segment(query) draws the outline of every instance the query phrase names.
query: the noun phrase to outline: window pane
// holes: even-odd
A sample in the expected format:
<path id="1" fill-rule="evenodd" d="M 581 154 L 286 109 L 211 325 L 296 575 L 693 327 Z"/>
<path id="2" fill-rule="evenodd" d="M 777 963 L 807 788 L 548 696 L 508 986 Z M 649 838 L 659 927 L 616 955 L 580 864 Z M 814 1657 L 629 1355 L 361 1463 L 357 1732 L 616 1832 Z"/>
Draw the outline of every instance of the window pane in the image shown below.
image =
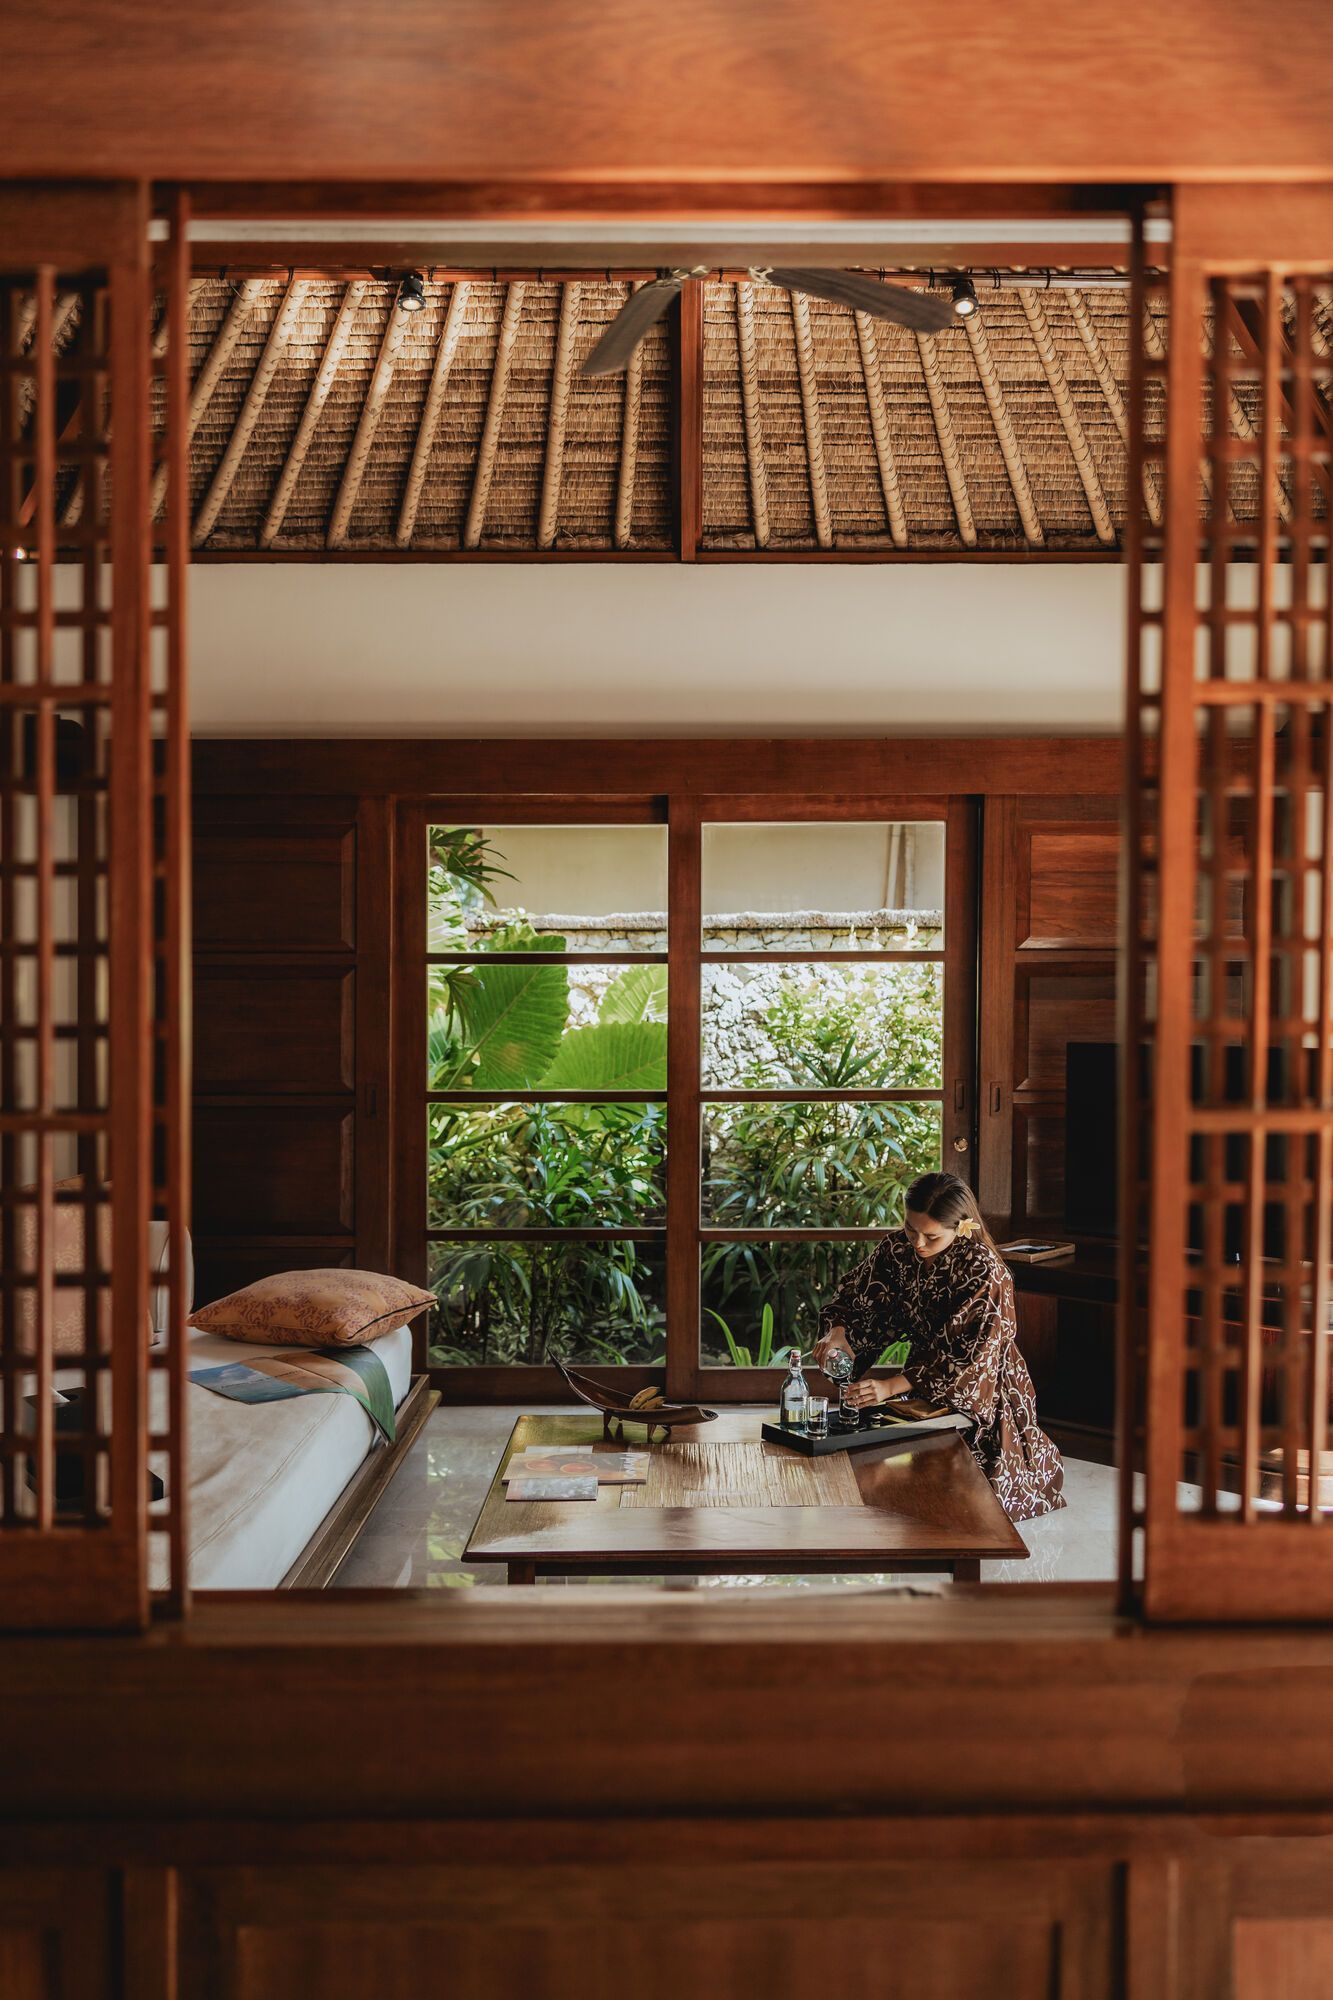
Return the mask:
<path id="1" fill-rule="evenodd" d="M 472 964 L 428 966 L 427 1088 L 433 1090 L 617 1090 L 628 1096 L 666 1089 L 667 969 L 664 965 L 569 966 L 544 962 L 538 955 L 522 964 L 493 964 L 480 955 Z"/>
<path id="2" fill-rule="evenodd" d="M 499 1229 L 659 1226 L 664 1219 L 666 1105 L 622 1102 L 615 1104 L 495 1104 L 479 1108 L 433 1105 L 428 1108 L 428 1227 L 432 1229 L 493 1227 Z"/>
<path id="3" fill-rule="evenodd" d="M 921 822 L 778 823 L 705 826 L 702 832 L 704 948 L 748 954 L 767 951 L 942 949 L 944 919 L 945 823 Z"/>
<path id="4" fill-rule="evenodd" d="M 905 1189 L 921 1174 L 941 1166 L 941 1112 L 938 1103 L 793 1103 L 712 1104 L 704 1108 L 702 1214 L 704 1226 L 731 1229 L 892 1227 L 901 1224 Z"/>
<path id="5" fill-rule="evenodd" d="M 659 825 L 430 827 L 428 950 L 444 952 L 478 949 L 549 950 L 592 953 L 658 951 L 666 949 L 667 829 Z"/>
<path id="6" fill-rule="evenodd" d="M 774 1352 L 794 1343 L 807 1353 L 817 1338 L 820 1307 L 844 1276 L 875 1248 L 873 1241 L 794 1242 L 777 1239 L 769 1242 L 705 1243 L 702 1256 L 700 1357 L 705 1365 L 767 1366 L 760 1355 L 764 1338 L 763 1308 L 772 1306 L 771 1346 Z M 736 1343 L 735 1355 L 726 1336 Z"/>
<path id="7" fill-rule="evenodd" d="M 439 1303 L 432 1317 L 430 1359 L 436 1365 L 544 1364 L 555 1358 L 577 1363 L 661 1365 L 665 1355 L 665 1247 L 659 1242 L 566 1243 L 543 1245 L 499 1241 L 493 1244 L 435 1242 L 430 1247 L 430 1283 Z"/>
<path id="8" fill-rule="evenodd" d="M 873 965 L 769 965 L 752 961 L 703 968 L 703 1081 L 706 1088 L 774 1088 L 821 1089 L 942 1087 L 943 1041 L 943 969 L 940 963 Z"/>

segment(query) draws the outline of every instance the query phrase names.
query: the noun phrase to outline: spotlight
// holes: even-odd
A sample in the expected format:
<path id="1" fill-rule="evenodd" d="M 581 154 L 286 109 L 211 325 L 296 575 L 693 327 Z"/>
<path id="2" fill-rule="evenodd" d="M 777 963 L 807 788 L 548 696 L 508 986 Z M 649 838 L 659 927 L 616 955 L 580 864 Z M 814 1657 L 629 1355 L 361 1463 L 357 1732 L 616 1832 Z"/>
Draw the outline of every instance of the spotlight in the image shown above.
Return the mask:
<path id="1" fill-rule="evenodd" d="M 426 302 L 425 296 L 424 279 L 420 273 L 414 272 L 404 276 L 401 282 L 398 303 L 399 308 L 404 312 L 415 313 L 423 309 Z"/>
<path id="2" fill-rule="evenodd" d="M 29 552 L 25 546 L 19 545 L 15 545 L 12 551 L 13 559 L 19 562 L 24 562 L 28 560 Z"/>
<path id="3" fill-rule="evenodd" d="M 975 286 L 971 278 L 965 275 L 960 275 L 948 280 L 951 293 L 955 315 L 965 318 L 975 315 L 979 309 L 979 302 Z"/>

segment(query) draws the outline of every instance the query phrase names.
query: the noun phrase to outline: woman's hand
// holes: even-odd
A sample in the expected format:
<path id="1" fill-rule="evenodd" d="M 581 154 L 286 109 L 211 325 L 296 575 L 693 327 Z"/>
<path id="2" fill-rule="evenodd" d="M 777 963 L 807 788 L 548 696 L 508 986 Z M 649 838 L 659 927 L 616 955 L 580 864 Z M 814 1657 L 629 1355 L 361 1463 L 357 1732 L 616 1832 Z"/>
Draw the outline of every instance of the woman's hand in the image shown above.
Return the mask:
<path id="1" fill-rule="evenodd" d="M 850 1355 L 854 1353 L 843 1327 L 834 1327 L 815 1344 L 814 1359 L 815 1365 L 822 1368 L 827 1355 L 835 1349 L 839 1349 Z"/>
<path id="2" fill-rule="evenodd" d="M 898 1373 L 881 1380 L 868 1379 L 848 1385 L 845 1394 L 846 1403 L 857 1408 L 869 1408 L 888 1401 L 909 1391 L 911 1386 L 909 1380 L 905 1375 Z"/>

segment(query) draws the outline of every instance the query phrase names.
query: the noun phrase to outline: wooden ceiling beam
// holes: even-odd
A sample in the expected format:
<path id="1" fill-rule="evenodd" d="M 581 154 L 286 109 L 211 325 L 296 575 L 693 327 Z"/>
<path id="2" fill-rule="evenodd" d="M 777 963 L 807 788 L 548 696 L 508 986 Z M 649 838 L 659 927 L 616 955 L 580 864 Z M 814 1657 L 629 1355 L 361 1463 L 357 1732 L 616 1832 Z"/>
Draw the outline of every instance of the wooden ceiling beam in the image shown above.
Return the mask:
<path id="1" fill-rule="evenodd" d="M 289 285 L 277 309 L 258 364 L 248 386 L 233 430 L 198 511 L 192 529 L 192 545 L 198 547 L 206 540 L 220 514 L 233 485 L 284 352 L 294 318 L 305 295 L 305 286 L 295 279 Z"/>
<path id="2" fill-rule="evenodd" d="M 881 487 L 890 534 L 895 546 L 905 548 L 908 544 L 909 534 L 898 471 L 894 454 L 878 353 L 878 345 L 872 315 L 857 311 L 854 315 L 862 373 L 865 386 Z"/>
<path id="3" fill-rule="evenodd" d="M 984 323 L 984 313 L 979 310 L 964 318 L 963 323 L 1004 461 L 1014 499 L 1026 539 L 1034 547 L 1044 546 L 1044 534 L 1032 492 L 1025 461 L 1002 388 Z"/>
<path id="4" fill-rule="evenodd" d="M 462 334 L 471 287 L 467 280 L 458 280 L 453 286 L 436 350 L 431 377 L 416 436 L 400 509 L 395 539 L 400 549 L 410 546 L 450 374 Z"/>
<path id="5" fill-rule="evenodd" d="M 556 539 L 563 468 L 565 438 L 580 310 L 581 286 L 578 282 L 562 285 L 556 348 L 553 364 L 547 431 L 547 444 L 539 509 L 537 544 L 542 549 L 551 548 Z"/>
<path id="6" fill-rule="evenodd" d="M 753 284 L 741 281 L 735 288 L 738 360 L 753 532 L 757 548 L 763 549 L 769 545 L 770 530 L 754 318 Z"/>
<path id="7" fill-rule="evenodd" d="M 351 450 L 345 464 L 332 511 L 327 536 L 327 546 L 334 549 L 345 543 L 355 502 L 369 459 L 385 401 L 392 381 L 397 353 L 408 316 L 400 310 L 396 292 L 391 293 L 387 317 L 375 366 L 361 410 Z"/>
<path id="8" fill-rule="evenodd" d="M 1080 477 L 1098 538 L 1109 545 L 1115 541 L 1115 529 L 1101 481 L 1058 354 L 1040 298 L 1031 288 L 1021 287 L 1019 296 Z"/>
<path id="9" fill-rule="evenodd" d="M 680 561 L 695 561 L 700 550 L 703 522 L 703 280 L 687 279 L 668 316 L 672 361 L 671 479 L 674 546 Z"/>
<path id="10" fill-rule="evenodd" d="M 653 243 L 665 226 L 678 227 L 681 216 L 755 218 L 758 225 L 778 216 L 818 223 L 864 219 L 879 225 L 886 218 L 956 221 L 1079 220 L 1099 217 L 1119 223 L 1142 205 L 1142 186 L 1079 180 L 857 180 L 822 185 L 799 177 L 756 179 L 748 177 L 699 184 L 694 200 L 685 181 L 619 179 L 602 174 L 595 178 L 565 177 L 559 203 L 550 202 L 546 185 L 517 175 L 500 182 L 393 177 L 379 179 L 196 179 L 189 188 L 192 219 L 279 220 L 403 219 L 414 225 L 429 217 L 438 238 L 446 235 L 449 223 L 510 224 L 532 229 L 542 248 L 537 261 L 552 269 L 560 245 L 542 231 L 542 209 L 563 228 L 574 217 L 598 226 L 608 219 L 654 220 Z"/>
<path id="11" fill-rule="evenodd" d="M 945 387 L 939 365 L 934 336 L 917 333 L 915 337 L 927 390 L 934 425 L 961 540 L 968 547 L 975 546 L 977 538 L 974 516 Z"/>
<path id="12" fill-rule="evenodd" d="M 365 283 L 353 282 L 346 288 L 297 429 L 270 499 L 260 534 L 260 547 L 270 548 L 278 536 L 300 473 L 306 458 L 367 288 Z"/>
<path id="13" fill-rule="evenodd" d="M 630 545 L 633 529 L 633 508 L 638 459 L 643 347 L 642 343 L 635 349 L 625 373 L 622 407 L 621 442 L 617 481 L 616 505 L 613 538 L 616 549 L 626 549 Z"/>
<path id="14" fill-rule="evenodd" d="M 522 282 L 508 287 L 488 396 L 486 412 L 463 537 L 463 547 L 473 549 L 479 546 L 484 528 L 485 514 L 496 463 L 514 347 L 520 325 L 525 288 Z"/>
<path id="15" fill-rule="evenodd" d="M 796 356 L 806 442 L 807 462 L 816 539 L 820 549 L 831 549 L 834 539 L 827 489 L 822 430 L 808 297 L 794 291 L 789 296 L 795 339 Z"/>
<path id="16" fill-rule="evenodd" d="M 192 387 L 187 420 L 187 444 L 192 441 L 204 413 L 221 379 L 252 309 L 263 288 L 260 280 L 246 280 L 238 286 L 201 370 Z M 166 496 L 167 466 L 165 462 L 155 472 L 150 491 L 150 518 L 156 520 L 159 516 Z"/>

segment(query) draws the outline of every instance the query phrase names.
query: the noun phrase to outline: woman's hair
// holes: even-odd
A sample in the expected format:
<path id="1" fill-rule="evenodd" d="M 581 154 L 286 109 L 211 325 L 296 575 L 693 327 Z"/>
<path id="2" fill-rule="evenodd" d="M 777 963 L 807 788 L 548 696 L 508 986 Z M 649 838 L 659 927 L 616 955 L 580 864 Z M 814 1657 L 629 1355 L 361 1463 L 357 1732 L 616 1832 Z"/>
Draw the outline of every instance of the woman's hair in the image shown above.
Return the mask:
<path id="1" fill-rule="evenodd" d="M 940 1222 L 947 1228 L 955 1229 L 969 1217 L 976 1225 L 970 1240 L 980 1240 L 994 1251 L 996 1246 L 983 1220 L 972 1190 L 959 1176 L 945 1172 L 933 1172 L 921 1176 L 907 1189 L 904 1209 Z"/>

